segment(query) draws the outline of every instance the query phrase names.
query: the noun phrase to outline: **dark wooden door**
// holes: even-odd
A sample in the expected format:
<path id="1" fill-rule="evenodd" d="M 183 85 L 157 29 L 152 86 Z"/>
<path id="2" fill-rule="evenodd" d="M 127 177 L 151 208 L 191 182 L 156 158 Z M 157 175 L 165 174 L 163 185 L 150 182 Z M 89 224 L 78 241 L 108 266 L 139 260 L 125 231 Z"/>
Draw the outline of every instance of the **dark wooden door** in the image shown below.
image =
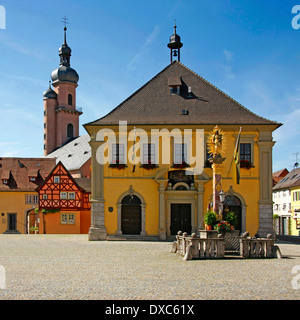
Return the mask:
<path id="1" fill-rule="evenodd" d="M 171 204 L 171 225 L 170 227 L 171 235 L 176 235 L 179 231 L 186 232 L 191 235 L 192 226 L 191 225 L 191 204 Z"/>
<path id="2" fill-rule="evenodd" d="M 140 234 L 141 230 L 141 206 L 139 205 L 122 205 L 121 214 L 122 218 L 121 219 L 121 229 L 123 234 Z"/>
<path id="3" fill-rule="evenodd" d="M 16 222 L 17 222 L 16 218 L 16 214 L 12 213 L 9 213 L 8 216 L 8 229 L 9 231 L 13 231 L 16 230 Z"/>

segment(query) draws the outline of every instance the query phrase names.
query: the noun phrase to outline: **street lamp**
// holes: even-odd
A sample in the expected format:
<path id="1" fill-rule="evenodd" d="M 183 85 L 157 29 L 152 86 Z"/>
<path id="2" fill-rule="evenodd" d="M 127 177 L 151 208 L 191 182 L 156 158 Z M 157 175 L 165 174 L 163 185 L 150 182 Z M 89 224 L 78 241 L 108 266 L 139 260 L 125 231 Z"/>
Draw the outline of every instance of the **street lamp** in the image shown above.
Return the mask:
<path id="1" fill-rule="evenodd" d="M 224 191 L 222 189 L 219 194 L 221 204 L 222 203 L 225 201 L 225 197 L 226 195 Z"/>
<path id="2" fill-rule="evenodd" d="M 220 218 L 223 211 L 223 202 L 225 201 L 225 197 L 226 195 L 224 191 L 222 189 L 219 193 L 219 197 L 220 201 L 219 206 L 219 214 Z"/>

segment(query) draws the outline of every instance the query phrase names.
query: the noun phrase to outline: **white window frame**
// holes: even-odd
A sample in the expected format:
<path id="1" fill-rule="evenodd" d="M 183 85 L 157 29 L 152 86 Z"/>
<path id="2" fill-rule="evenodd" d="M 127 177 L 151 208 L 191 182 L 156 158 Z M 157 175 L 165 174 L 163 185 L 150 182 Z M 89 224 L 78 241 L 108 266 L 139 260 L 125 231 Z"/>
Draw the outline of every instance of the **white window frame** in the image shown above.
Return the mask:
<path id="1" fill-rule="evenodd" d="M 60 200 L 67 200 L 68 198 L 68 193 L 64 191 L 62 192 L 60 192 Z"/>
<path id="2" fill-rule="evenodd" d="M 60 220 L 61 218 L 61 224 L 66 224 L 64 225 L 69 224 L 75 224 L 75 213 L 61 213 Z"/>
<path id="3" fill-rule="evenodd" d="M 183 161 L 188 164 L 189 164 L 189 153 L 188 151 L 190 150 L 189 147 L 190 144 L 184 141 L 185 142 L 179 143 L 174 142 L 174 164 L 182 164 L 183 162 Z M 184 149 L 182 153 L 182 150 L 182 146 L 184 146 Z M 184 159 L 182 159 L 182 156 L 184 152 Z"/>
<path id="4" fill-rule="evenodd" d="M 149 158 L 148 154 L 149 150 L 149 145 L 151 145 L 151 153 L 150 158 L 151 164 L 158 164 L 158 144 L 155 142 L 150 142 L 148 143 L 143 143 L 141 146 L 141 164 L 148 164 L 148 160 Z"/>
<path id="5" fill-rule="evenodd" d="M 55 184 L 59 184 L 60 182 L 60 176 L 54 176 L 53 181 Z"/>
<path id="6" fill-rule="evenodd" d="M 112 164 L 116 164 L 117 162 L 117 160 L 119 160 L 119 164 L 125 164 L 125 145 L 122 143 L 112 143 L 111 147 L 112 149 L 111 155 L 111 159 L 110 163 Z M 119 151 L 117 154 L 117 146 L 119 146 Z"/>
<path id="7" fill-rule="evenodd" d="M 68 192 L 68 199 L 73 200 L 77 199 L 76 198 L 76 193 L 74 192 Z"/>

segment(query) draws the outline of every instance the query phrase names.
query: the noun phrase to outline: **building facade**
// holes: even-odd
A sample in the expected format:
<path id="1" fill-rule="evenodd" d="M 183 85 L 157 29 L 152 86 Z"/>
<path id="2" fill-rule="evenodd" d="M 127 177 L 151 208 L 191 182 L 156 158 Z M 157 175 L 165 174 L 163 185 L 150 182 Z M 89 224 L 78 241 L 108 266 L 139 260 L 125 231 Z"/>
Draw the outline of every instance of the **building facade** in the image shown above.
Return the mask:
<path id="1" fill-rule="evenodd" d="M 44 181 L 55 165 L 55 159 L 35 158 L 0 158 L 0 213 L 1 217 L 0 224 L 0 233 L 29 233 L 31 228 L 34 227 L 34 223 L 37 219 L 34 209 L 38 207 L 38 195 L 36 188 Z"/>
<path id="2" fill-rule="evenodd" d="M 297 190 L 297 182 L 300 177 L 300 168 L 292 170 L 282 179 L 273 187 L 273 202 L 275 218 L 275 230 L 277 234 L 282 235 L 298 235 L 298 232 L 296 228 L 296 224 L 294 212 L 295 208 L 297 209 L 297 202 L 294 194 L 292 191 L 293 189 Z"/>
<path id="3" fill-rule="evenodd" d="M 221 186 L 226 195 L 223 205 L 224 210 L 234 210 L 238 215 L 240 232 L 247 231 L 252 235 L 259 233 L 261 237 L 273 232 L 272 169 L 272 148 L 274 144 L 272 133 L 280 124 L 263 118 L 254 114 L 174 58 L 180 57 L 181 40 L 175 29 L 168 45 L 171 53 L 171 63 L 132 95 L 104 117 L 83 125 L 90 136 L 92 177 L 90 240 L 104 240 L 109 235 L 133 234 L 143 236 L 156 236 L 163 240 L 176 234 L 179 230 L 191 233 L 203 228 L 203 217 L 212 200 L 213 188 L 213 174 L 207 150 L 207 144 L 211 132 L 217 124 L 224 132 L 224 160 L 218 171 L 222 177 Z M 231 168 L 233 155 L 240 128 L 242 128 L 240 139 L 241 180 L 238 185 L 233 178 Z M 197 149 L 200 154 L 199 166 L 191 163 Z"/>
<path id="4" fill-rule="evenodd" d="M 81 234 L 88 233 L 91 221 L 90 216 L 90 196 L 91 182 L 89 178 L 73 178 L 71 175 L 61 162 L 59 162 L 41 185 L 37 188 L 39 200 L 39 233 L 47 234 Z"/>

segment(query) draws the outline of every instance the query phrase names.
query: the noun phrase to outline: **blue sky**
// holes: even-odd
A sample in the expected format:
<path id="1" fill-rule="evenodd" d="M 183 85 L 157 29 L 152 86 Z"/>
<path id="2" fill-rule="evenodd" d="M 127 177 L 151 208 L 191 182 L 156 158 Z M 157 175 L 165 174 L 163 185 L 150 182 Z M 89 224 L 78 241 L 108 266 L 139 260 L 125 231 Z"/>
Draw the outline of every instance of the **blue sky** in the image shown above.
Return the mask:
<path id="1" fill-rule="evenodd" d="M 113 0 L 109 1 L 57 0 L 46 1 L 28 0 L 0 0 L 0 4 L 6 8 L 6 29 L 0 29 L 0 156 L 39 157 L 43 155 L 43 92 L 47 89 L 51 72 L 59 66 L 58 49 L 63 42 L 63 25 L 61 21 L 65 15 L 69 20 L 67 41 L 72 50 L 71 65 L 78 73 L 80 78 L 77 90 L 77 106 L 83 108 L 84 113 L 80 118 L 80 125 L 95 120 L 106 114 L 169 64 L 169 50 L 166 45 L 173 30 L 174 20 L 177 20 L 177 31 L 183 43 L 181 62 L 235 99 L 256 114 L 285 124 L 274 132 L 273 172 L 285 168 L 291 170 L 296 159 L 295 153 L 300 151 L 300 81 L 299 77 L 300 63 L 300 30 L 292 29 L 292 7 L 298 5 L 297 1 L 265 0 L 255 1 L 235 0 L 151 0 Z M 81 125 L 80 135 L 86 133 Z"/>

